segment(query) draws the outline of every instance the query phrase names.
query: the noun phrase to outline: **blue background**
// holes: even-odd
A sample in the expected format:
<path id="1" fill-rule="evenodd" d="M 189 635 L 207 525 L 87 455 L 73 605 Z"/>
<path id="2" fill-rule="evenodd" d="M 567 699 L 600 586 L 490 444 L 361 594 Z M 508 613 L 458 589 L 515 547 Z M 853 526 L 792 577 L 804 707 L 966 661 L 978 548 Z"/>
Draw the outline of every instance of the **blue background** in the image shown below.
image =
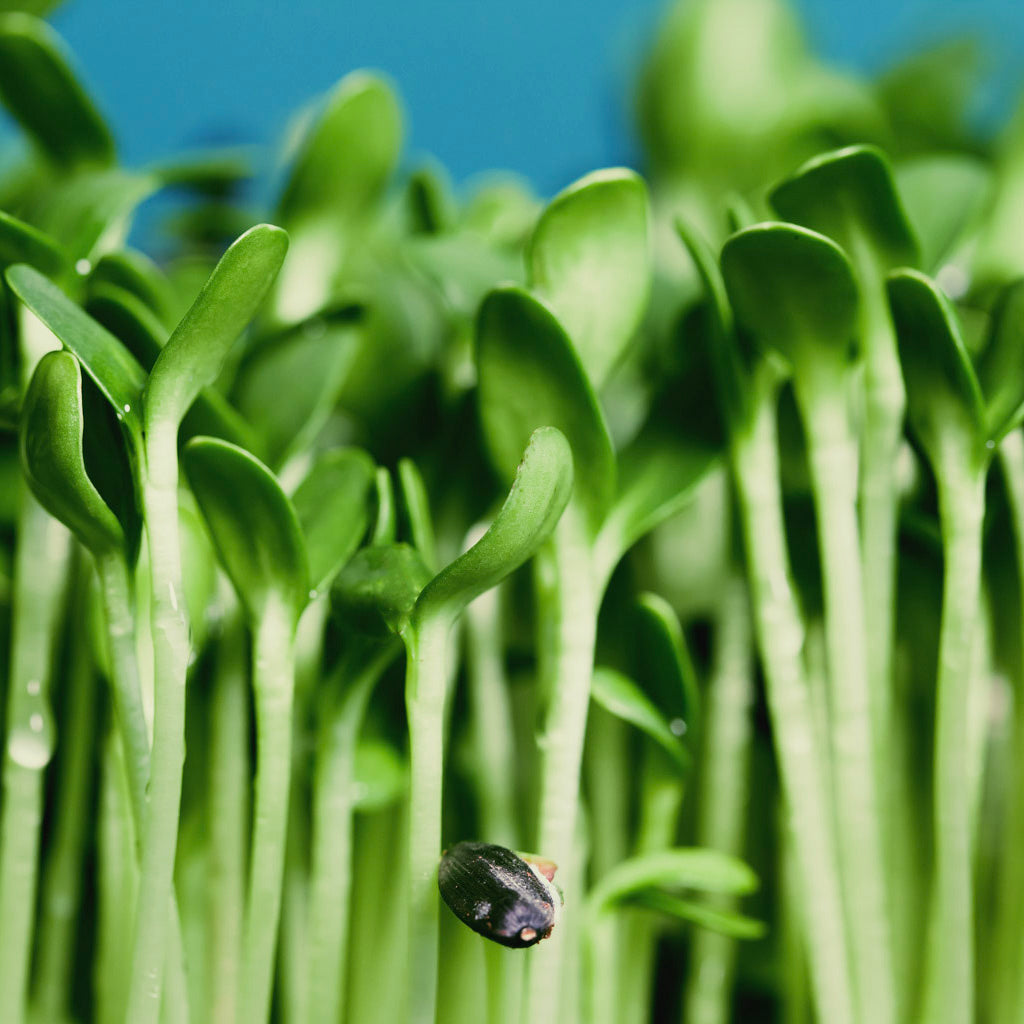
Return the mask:
<path id="1" fill-rule="evenodd" d="M 505 0 L 356 0 L 345 4 L 310 0 L 274 3 L 189 0 L 160 4 L 138 0 L 70 0 L 50 19 L 74 50 L 79 70 L 114 127 L 125 162 L 138 164 L 213 140 L 280 144 L 292 113 L 351 69 L 366 66 L 386 71 L 398 86 L 407 114 L 407 160 L 430 152 L 448 167 L 456 182 L 494 167 L 525 174 L 541 193 L 551 193 L 584 171 L 603 165 L 637 162 L 628 97 L 638 61 L 663 9 L 662 0 Z M 1019 60 L 1024 53 L 1024 5 L 1017 0 L 866 0 L 797 0 L 808 34 L 818 51 L 847 68 L 877 70 L 914 45 L 972 26 L 991 49 L 995 87 L 985 102 L 990 113 L 1007 108 L 1020 82 Z"/>

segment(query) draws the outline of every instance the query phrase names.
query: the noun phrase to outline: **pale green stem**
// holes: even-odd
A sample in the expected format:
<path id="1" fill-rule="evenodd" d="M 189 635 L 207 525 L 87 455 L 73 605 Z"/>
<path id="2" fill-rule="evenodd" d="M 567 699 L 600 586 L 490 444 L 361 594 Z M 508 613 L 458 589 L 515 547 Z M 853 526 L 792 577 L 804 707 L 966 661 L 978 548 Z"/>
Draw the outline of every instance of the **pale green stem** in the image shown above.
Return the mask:
<path id="1" fill-rule="evenodd" d="M 168 937 L 184 756 L 185 685 L 190 649 L 182 580 L 178 529 L 177 460 L 177 424 L 152 424 L 146 442 L 143 503 L 150 560 L 152 637 L 154 668 L 154 704 L 153 737 L 147 811 L 142 836 L 142 853 L 126 1024 L 158 1024 Z"/>
<path id="2" fill-rule="evenodd" d="M 131 942 L 133 925 L 133 909 L 137 894 L 138 878 L 137 843 L 128 783 L 128 776 L 119 728 L 109 728 L 104 738 L 100 779 L 98 857 L 97 950 L 93 968 L 93 983 L 96 995 L 95 1014 L 98 1024 L 119 1024 L 123 1021 L 129 978 L 124 968 L 124 955 Z"/>
<path id="3" fill-rule="evenodd" d="M 241 985 L 238 1024 L 261 1024 L 269 1019 L 279 924 L 287 830 L 291 769 L 292 709 L 294 686 L 294 627 L 288 610 L 271 602 L 255 625 L 253 641 L 253 685 L 256 726 L 256 768 L 248 890 L 244 930 Z"/>
<path id="4" fill-rule="evenodd" d="M 218 646 L 213 685 L 208 800 L 209 839 L 209 870 L 207 884 L 207 925 L 210 962 L 209 1024 L 236 1020 L 244 911 L 246 864 L 246 838 L 249 816 L 249 709 L 247 664 L 244 628 L 236 618 L 229 622 Z"/>
<path id="5" fill-rule="evenodd" d="M 487 976 L 488 1007 L 487 1024 L 520 1024 L 526 959 L 519 950 L 508 949 L 497 944 L 488 942 L 484 951 Z"/>
<path id="6" fill-rule="evenodd" d="M 6 722 L 0 814 L 0 1022 L 20 1024 L 25 1018 L 33 933 L 45 773 L 54 749 L 54 730 L 49 697 L 56 637 L 64 602 L 64 592 L 69 563 L 70 536 L 65 528 L 48 515 L 25 489 L 18 520 L 13 589 Z"/>
<path id="7" fill-rule="evenodd" d="M 580 869 L 573 853 L 578 810 L 581 766 L 593 667 L 600 588 L 594 577 L 591 548 L 577 510 L 570 504 L 559 523 L 551 540 L 554 572 L 551 607 L 543 609 L 540 642 L 550 647 L 541 654 L 542 688 L 548 701 L 539 742 L 541 761 L 539 824 L 535 849 L 560 865 L 562 886 L 568 892 L 576 889 L 574 873 Z M 567 961 L 566 947 L 570 939 L 566 919 L 578 910 L 567 903 L 560 926 L 532 953 L 528 969 L 528 997 L 525 1014 L 532 1024 L 551 1024 L 559 1019 L 563 964 Z"/>
<path id="8" fill-rule="evenodd" d="M 805 635 L 790 574 L 780 490 L 775 405 L 778 390 L 770 380 L 759 379 L 751 390 L 751 421 L 733 431 L 732 462 L 743 527 L 757 641 L 766 679 L 767 696 L 781 781 L 798 870 L 805 883 L 805 897 L 800 904 L 818 1018 L 831 1024 L 853 1024 L 855 1018 L 830 798 L 825 785 L 826 746 L 816 730 L 813 705 L 801 657 Z"/>
<path id="9" fill-rule="evenodd" d="M 305 759 L 298 752 L 302 727 L 298 720 L 302 716 L 293 710 L 293 768 L 289 807 L 280 917 L 280 934 L 277 958 L 280 990 L 278 1001 L 282 1018 L 289 1021 L 305 1021 L 309 1012 L 309 937 L 308 920 L 310 879 L 309 874 L 310 840 L 307 806 L 308 800 L 308 780 L 299 778 L 299 769 Z M 301 703 L 301 696 L 296 692 L 296 702 Z"/>
<path id="10" fill-rule="evenodd" d="M 704 744 L 696 844 L 742 858 L 748 800 L 753 691 L 752 641 L 748 595 L 744 579 L 734 576 L 728 582 L 714 620 L 714 661 L 709 682 L 703 722 Z M 693 933 L 689 982 L 686 993 L 684 1019 L 688 1024 L 726 1024 L 729 1020 L 737 940 L 699 927 Z M 718 903 L 724 908 L 736 910 L 737 900 L 723 897 Z"/>
<path id="11" fill-rule="evenodd" d="M 943 602 L 939 652 L 933 778 L 934 843 L 932 889 L 924 986 L 922 1019 L 930 1024 L 967 1024 L 974 1019 L 974 925 L 968 720 L 970 697 L 972 647 L 977 635 L 985 472 L 966 467 L 955 456 L 936 468 L 944 558 Z"/>
<path id="12" fill-rule="evenodd" d="M 443 730 L 447 677 L 448 619 L 421 622 L 417 627 L 410 627 L 404 637 L 407 649 L 406 703 L 409 725 L 410 752 L 409 839 L 408 1020 L 413 1024 L 435 1024 L 438 978 L 439 919 L 437 869 L 441 851 L 441 821 L 443 782 Z"/>
<path id="13" fill-rule="evenodd" d="M 353 820 L 355 801 L 355 762 L 358 740 L 372 691 L 395 651 L 389 644 L 354 671 L 347 665 L 322 685 L 332 690 L 343 689 L 343 695 L 333 699 L 332 707 L 320 724 L 313 788 L 312 843 L 308 915 L 309 1024 L 338 1020 L 346 998 L 353 848 Z"/>
<path id="14" fill-rule="evenodd" d="M 502 652 L 501 587 L 497 587 L 480 596 L 468 606 L 465 615 L 466 653 L 469 707 L 473 748 L 473 774 L 483 838 L 488 841 L 515 848 L 520 840 L 515 803 L 516 762 L 513 714 Z"/>
<path id="15" fill-rule="evenodd" d="M 1001 846 L 996 906 L 991 992 L 992 1020 L 1022 1024 L 1024 1020 L 1024 854 L 1024 701 L 1024 674 L 1016 682 L 1013 697 L 1014 710 L 1010 749 L 1006 815 Z M 1018 627 L 1021 647 L 1021 668 L 1024 673 L 1024 433 L 1016 429 L 1002 441 L 999 454 L 1011 512 L 1019 584 L 1021 620 Z"/>
<path id="16" fill-rule="evenodd" d="M 892 950 L 873 732 L 872 702 L 868 678 L 863 598 L 856 503 L 858 450 L 841 390 L 826 386 L 811 374 L 796 378 L 796 397 L 804 421 L 815 506 L 825 612 L 825 636 L 829 676 L 833 775 L 840 858 L 855 989 L 862 1018 L 875 1024 L 894 1024 L 896 1010 Z"/>
<path id="17" fill-rule="evenodd" d="M 56 797 L 49 856 L 43 873 L 34 1012 L 43 1021 L 69 1020 L 69 1001 L 79 924 L 84 855 L 96 757 L 97 705 L 97 674 L 85 629 L 71 630 L 66 658 L 68 678 L 62 698 L 67 702 L 60 721 L 64 730 L 59 752 Z M 72 613 L 82 621 L 87 611 L 86 588 L 79 586 Z"/>
<path id="18" fill-rule="evenodd" d="M 784 814 L 780 814 L 778 833 L 778 871 L 780 901 L 778 942 L 782 964 L 782 1024 L 807 1024 L 811 1018 L 809 1001 L 806 941 L 800 927 L 805 884 L 799 875 L 797 862 L 794 855 L 792 830 L 787 826 Z"/>

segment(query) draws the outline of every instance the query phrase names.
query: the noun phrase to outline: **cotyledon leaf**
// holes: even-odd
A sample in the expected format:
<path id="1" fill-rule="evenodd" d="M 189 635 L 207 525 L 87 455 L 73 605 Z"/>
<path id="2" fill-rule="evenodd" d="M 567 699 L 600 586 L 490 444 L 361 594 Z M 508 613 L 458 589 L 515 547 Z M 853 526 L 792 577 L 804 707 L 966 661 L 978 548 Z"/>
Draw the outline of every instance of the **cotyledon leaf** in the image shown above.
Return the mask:
<path id="1" fill-rule="evenodd" d="M 89 316 L 50 280 L 28 265 L 20 264 L 9 268 L 6 273 L 7 282 L 18 297 L 80 361 L 124 422 L 137 431 L 141 430 L 140 398 L 146 379 L 145 371 L 119 340 Z"/>
<path id="2" fill-rule="evenodd" d="M 19 443 L 22 466 L 32 492 L 47 511 L 71 530 L 89 551 L 103 553 L 122 547 L 125 540 L 123 531 L 115 515 L 103 500 L 87 473 L 83 448 L 84 424 L 81 369 L 77 359 L 65 350 L 45 354 L 37 365 L 23 399 L 19 435 Z"/>
<path id="3" fill-rule="evenodd" d="M 642 891 L 626 901 L 630 906 L 637 906 L 689 922 L 734 938 L 751 940 L 763 937 L 767 930 L 765 924 L 733 910 L 687 899 L 672 893 L 652 889 Z"/>
<path id="4" fill-rule="evenodd" d="M 274 602 L 291 612 L 295 624 L 309 601 L 309 574 L 304 539 L 294 508 L 270 470 L 244 449 L 214 438 L 195 438 L 183 449 L 182 463 L 223 565 L 251 621 L 258 623 Z"/>
<path id="5" fill-rule="evenodd" d="M 564 436 L 555 427 L 540 427 L 531 435 L 509 494 L 490 527 L 480 540 L 436 575 L 419 595 L 414 612 L 414 621 L 420 623 L 433 616 L 444 615 L 453 621 L 472 600 L 495 585 L 526 561 L 552 533 L 570 497 L 573 477 L 572 453 Z"/>
<path id="6" fill-rule="evenodd" d="M 311 589 L 317 592 L 322 591 L 354 553 L 367 530 L 371 492 L 374 484 L 375 468 L 373 461 L 364 451 L 356 448 L 343 448 L 327 452 L 319 456 L 293 495 L 292 500 L 305 540 L 309 563 Z"/>
<path id="7" fill-rule="evenodd" d="M 420 552 L 425 564 L 434 572 L 437 568 L 436 543 L 427 490 L 419 470 L 414 461 L 404 457 L 398 464 L 398 477 L 411 537 L 414 545 Z"/>
<path id="8" fill-rule="evenodd" d="M 605 666 L 599 666 L 594 670 L 591 687 L 591 698 L 612 715 L 637 727 L 656 743 L 668 756 L 681 774 L 687 771 L 691 763 L 691 756 L 664 716 L 637 683 L 620 672 Z"/>
<path id="9" fill-rule="evenodd" d="M 989 438 L 997 442 L 1020 423 L 1024 413 L 1024 280 L 1017 280 L 1003 289 L 993 310 L 989 340 L 980 360 L 978 373 L 981 389 L 986 402 L 986 416 Z"/>
<path id="10" fill-rule="evenodd" d="M 46 233 L 4 211 L 0 211 L 0 265 L 26 263 L 48 276 L 54 276 L 63 272 L 68 268 L 70 262 L 67 254 L 56 240 Z"/>
<path id="11" fill-rule="evenodd" d="M 144 395 L 146 424 L 160 420 L 179 423 L 203 386 L 211 385 L 220 371 L 229 349 L 252 319 L 280 269 L 288 247 L 288 233 L 272 225 L 262 224 L 252 228 L 235 241 L 220 260 L 191 307 L 174 330 L 153 366 Z"/>
<path id="12" fill-rule="evenodd" d="M 114 144 L 109 129 L 71 70 L 63 40 L 44 22 L 23 12 L 0 15 L 0 99 L 49 159 L 59 166 L 69 168 L 85 164 L 106 165 L 114 160 Z"/>
<path id="13" fill-rule="evenodd" d="M 625 168 L 613 168 L 590 173 L 557 195 L 542 213 L 526 251 L 531 289 L 552 307 L 572 341 L 592 386 L 598 391 L 621 356 L 645 310 L 651 284 L 651 250 L 647 190 L 642 178 Z"/>
<path id="14" fill-rule="evenodd" d="M 484 301 L 477 322 L 477 353 L 479 376 L 479 407 L 486 441 L 497 469 L 508 480 L 533 430 L 544 425 L 554 426 L 565 435 L 572 450 L 574 469 L 574 500 L 583 510 L 591 529 L 596 533 L 615 494 L 616 463 L 612 444 L 600 407 L 571 343 L 555 316 L 539 301 L 520 288 L 506 287 L 493 290 Z"/>

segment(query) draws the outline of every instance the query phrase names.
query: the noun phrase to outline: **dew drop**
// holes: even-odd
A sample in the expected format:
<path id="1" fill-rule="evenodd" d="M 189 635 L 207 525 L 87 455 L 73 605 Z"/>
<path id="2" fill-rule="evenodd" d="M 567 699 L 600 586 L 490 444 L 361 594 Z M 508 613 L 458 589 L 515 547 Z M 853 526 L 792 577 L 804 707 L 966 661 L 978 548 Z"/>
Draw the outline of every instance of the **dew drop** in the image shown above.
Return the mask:
<path id="1" fill-rule="evenodd" d="M 46 766 L 50 760 L 51 754 L 49 743 L 37 732 L 33 732 L 22 727 L 11 730 L 7 743 L 7 754 L 12 761 L 22 767 L 30 769 L 40 769 Z"/>
<path id="2" fill-rule="evenodd" d="M 42 733 L 44 723 L 42 714 L 35 713 L 30 716 L 29 722 L 30 728 L 34 733 Z"/>
<path id="3" fill-rule="evenodd" d="M 985 445 L 986 449 L 991 450 L 995 448 L 995 444 L 994 440 L 987 440 Z"/>
<path id="4" fill-rule="evenodd" d="M 124 413 L 128 413 L 132 410 L 130 404 L 126 403 L 125 405 L 124 403 L 123 409 Z"/>
<path id="5" fill-rule="evenodd" d="M 81 258 L 75 262 L 75 269 L 78 274 L 84 276 L 90 273 L 92 266 L 91 262 L 85 258 Z"/>
<path id="6" fill-rule="evenodd" d="M 27 682 L 26 687 L 27 693 L 32 696 L 36 696 L 40 694 L 41 690 L 41 684 L 39 680 L 35 679 L 32 679 Z"/>
<path id="7" fill-rule="evenodd" d="M 311 589 L 308 594 L 309 601 L 314 601 L 318 597 L 318 593 L 316 589 Z"/>
<path id="8" fill-rule="evenodd" d="M 677 717 L 670 720 L 669 727 L 674 736 L 680 737 L 686 733 L 687 729 L 686 722 L 681 718 Z"/>

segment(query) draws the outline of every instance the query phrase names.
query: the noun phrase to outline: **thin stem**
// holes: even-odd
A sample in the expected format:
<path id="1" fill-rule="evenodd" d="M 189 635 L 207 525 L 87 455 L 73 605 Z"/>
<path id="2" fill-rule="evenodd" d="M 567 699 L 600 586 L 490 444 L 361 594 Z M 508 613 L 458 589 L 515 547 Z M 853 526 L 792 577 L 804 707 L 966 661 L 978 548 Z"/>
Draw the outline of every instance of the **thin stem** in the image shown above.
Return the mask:
<path id="1" fill-rule="evenodd" d="M 63 604 L 71 536 L 59 523 L 48 515 L 25 489 L 19 514 L 13 588 L 8 688 L 0 818 L 0 1020 L 17 1024 L 25 1019 L 29 965 L 32 943 L 44 791 L 44 772 L 52 757 L 54 742 L 49 696 L 55 640 Z"/>
<path id="2" fill-rule="evenodd" d="M 777 389 L 766 367 L 752 389 L 750 422 L 733 432 L 732 462 L 743 527 L 757 641 L 766 679 L 767 696 L 795 860 L 806 887 L 801 907 L 815 1002 L 819 1018 L 832 1024 L 851 1024 L 855 1019 L 830 800 L 824 784 L 826 759 L 822 742 L 816 730 L 812 702 L 801 658 L 804 632 L 792 584 L 785 535 L 779 477 L 775 404 Z"/>
<path id="3" fill-rule="evenodd" d="M 249 814 L 249 709 L 247 664 L 244 629 L 237 618 L 229 622 L 219 643 L 213 687 L 209 775 L 208 916 L 207 926 L 210 963 L 209 1024 L 236 1020 L 244 910 L 246 862 L 246 836 Z"/>
<path id="4" fill-rule="evenodd" d="M 181 575 L 178 511 L 177 423 L 152 423 L 146 440 L 143 503 L 150 560 L 152 633 L 154 668 L 154 725 L 147 811 L 142 836 L 142 852 L 127 1014 L 127 1024 L 158 1024 L 171 905 L 184 756 L 185 686 L 190 647 Z"/>
<path id="5" fill-rule="evenodd" d="M 67 703 L 61 720 L 62 734 L 49 857 L 43 875 L 34 1011 L 44 1021 L 69 1020 L 69 999 L 78 931 L 85 848 L 94 775 L 97 722 L 97 674 L 86 629 L 70 630 L 69 648 L 65 655 L 68 676 L 62 698 Z M 73 611 L 81 621 L 87 611 L 87 589 L 79 584 Z"/>
<path id="6" fill-rule="evenodd" d="M 410 739 L 409 850 L 409 958 L 408 971 L 409 993 L 408 1019 L 411 1024 L 435 1024 L 438 978 L 438 914 L 437 868 L 441 850 L 441 820 L 443 781 L 443 729 L 447 671 L 448 620 L 428 621 L 416 629 L 410 628 L 404 638 L 407 648 L 406 701 Z"/>
<path id="7" fill-rule="evenodd" d="M 249 881 L 244 932 L 239 1024 L 259 1024 L 269 1019 L 280 912 L 287 830 L 291 764 L 292 708 L 294 685 L 294 629 L 287 611 L 271 603 L 255 627 L 253 654 L 253 689 L 255 697 L 257 752 Z"/>
<path id="8" fill-rule="evenodd" d="M 696 844 L 742 858 L 748 797 L 753 686 L 752 642 L 748 593 L 743 579 L 734 575 L 728 582 L 714 621 L 714 661 L 708 687 L 704 724 L 705 745 L 703 755 Z M 684 1020 L 692 1024 L 725 1024 L 730 1018 L 730 1002 L 737 940 L 699 927 L 693 934 L 691 971 L 686 994 Z M 735 910 L 736 899 L 723 898 L 720 905 Z"/>
<path id="9" fill-rule="evenodd" d="M 309 1023 L 338 1020 L 346 998 L 355 796 L 355 759 L 358 740 L 372 691 L 395 651 L 388 645 L 353 673 L 350 666 L 343 663 L 341 671 L 323 685 L 333 691 L 344 689 L 343 697 L 334 699 L 331 710 L 320 723 L 313 788 L 312 849 L 309 891 L 308 925 Z"/>
<path id="10" fill-rule="evenodd" d="M 559 864 L 563 888 L 572 891 L 577 870 L 574 845 L 579 798 L 581 767 L 593 668 L 596 622 L 600 589 L 594 578 L 590 547 L 578 511 L 570 504 L 555 530 L 551 550 L 554 570 L 550 608 L 543 611 L 539 645 L 548 649 L 541 652 L 541 689 L 549 698 L 539 743 L 541 758 L 539 825 L 535 850 Z M 568 905 L 561 924 L 533 954 L 528 967 L 527 1018 L 534 1024 L 559 1021 L 562 971 L 568 940 L 565 917 L 574 912 Z"/>
<path id="11" fill-rule="evenodd" d="M 488 1004 L 487 1024 L 520 1024 L 526 960 L 520 951 L 507 949 L 495 943 L 487 943 L 484 951 L 487 980 Z"/>
<path id="12" fill-rule="evenodd" d="M 816 514 L 825 611 L 825 635 L 829 677 L 833 767 L 840 859 L 852 959 L 853 977 L 861 1015 L 875 1024 L 892 1024 L 896 1012 L 891 940 L 872 719 L 856 505 L 858 449 L 841 391 L 823 386 L 815 377 L 796 377 L 796 397 L 804 421 Z"/>
<path id="13" fill-rule="evenodd" d="M 999 455 L 1012 517 L 1020 595 L 1019 639 L 1021 644 L 1021 676 L 1016 680 L 1010 752 L 1008 800 L 1001 852 L 996 903 L 991 991 L 992 1020 L 1017 1022 L 1024 1019 L 1024 856 L 1020 855 L 1024 847 L 1024 434 L 1018 429 L 1007 436 L 1000 447 Z"/>
<path id="14" fill-rule="evenodd" d="M 931 913 L 926 960 L 922 1019 L 935 1024 L 967 1024 L 974 1016 L 974 918 L 972 876 L 972 840 L 970 824 L 970 763 L 968 727 L 972 652 L 978 619 L 985 473 L 960 465 L 955 457 L 936 467 L 944 557 L 943 602 L 939 654 L 933 778 L 934 844 Z"/>

